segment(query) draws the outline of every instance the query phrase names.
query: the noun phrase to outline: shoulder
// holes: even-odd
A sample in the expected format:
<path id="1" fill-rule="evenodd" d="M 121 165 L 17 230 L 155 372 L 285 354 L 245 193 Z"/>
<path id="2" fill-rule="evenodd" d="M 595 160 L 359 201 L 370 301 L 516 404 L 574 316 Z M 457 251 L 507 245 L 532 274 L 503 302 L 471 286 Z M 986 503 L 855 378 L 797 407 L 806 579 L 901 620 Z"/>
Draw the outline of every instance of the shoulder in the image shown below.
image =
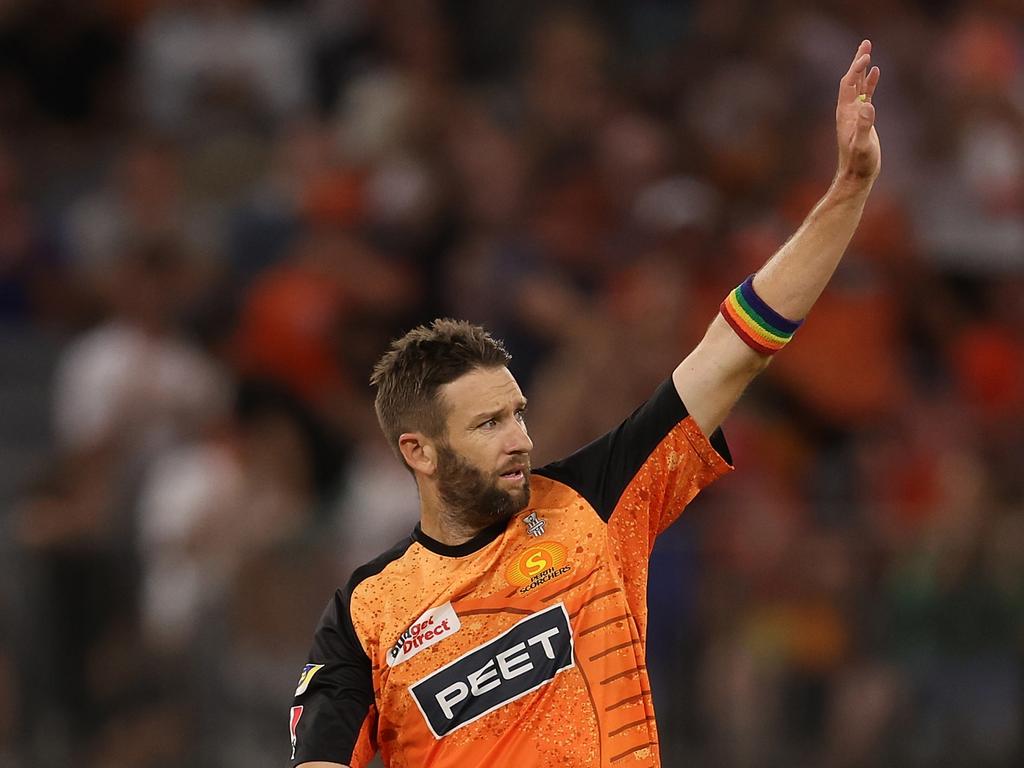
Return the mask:
<path id="1" fill-rule="evenodd" d="M 408 553 L 415 541 L 411 535 L 401 540 L 384 552 L 354 569 L 344 589 L 345 596 L 350 599 L 353 593 L 361 586 L 380 577 L 389 567 L 401 561 Z"/>
<path id="2" fill-rule="evenodd" d="M 368 620 L 372 624 L 372 615 L 376 612 L 373 607 L 374 597 L 367 599 L 367 595 L 385 596 L 388 591 L 386 584 L 383 589 L 373 588 L 379 583 L 381 574 L 391 565 L 399 561 L 412 544 L 412 537 L 407 537 L 383 553 L 356 568 L 344 586 L 336 589 L 321 618 L 317 633 L 319 635 L 340 637 L 353 646 L 358 634 L 356 626 L 364 626 Z"/>

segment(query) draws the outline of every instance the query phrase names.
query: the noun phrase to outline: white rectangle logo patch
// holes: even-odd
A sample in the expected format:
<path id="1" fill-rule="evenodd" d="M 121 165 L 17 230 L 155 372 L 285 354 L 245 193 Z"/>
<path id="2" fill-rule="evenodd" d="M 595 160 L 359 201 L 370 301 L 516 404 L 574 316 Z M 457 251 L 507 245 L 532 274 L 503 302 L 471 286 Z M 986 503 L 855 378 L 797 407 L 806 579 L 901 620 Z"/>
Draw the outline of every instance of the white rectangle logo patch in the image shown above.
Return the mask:
<path id="1" fill-rule="evenodd" d="M 458 631 L 461 627 L 461 621 L 449 601 L 442 605 L 431 609 L 424 613 L 403 632 L 388 652 L 386 660 L 389 667 L 396 666 Z"/>

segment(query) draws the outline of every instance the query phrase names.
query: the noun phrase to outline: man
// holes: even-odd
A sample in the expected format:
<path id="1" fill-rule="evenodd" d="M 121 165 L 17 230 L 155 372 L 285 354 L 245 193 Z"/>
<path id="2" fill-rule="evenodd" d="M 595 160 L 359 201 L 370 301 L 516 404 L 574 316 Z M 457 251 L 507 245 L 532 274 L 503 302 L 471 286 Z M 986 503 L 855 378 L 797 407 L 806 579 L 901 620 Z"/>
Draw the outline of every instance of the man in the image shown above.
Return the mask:
<path id="1" fill-rule="evenodd" d="M 880 72 L 870 65 L 871 42 L 863 41 L 840 85 L 837 108 L 838 170 L 831 187 L 794 236 L 752 277 L 727 296 L 705 336 L 650 399 L 616 429 L 562 461 L 531 471 L 525 399 L 506 365 L 509 359 L 502 346 L 478 327 L 444 319 L 414 330 L 394 343 L 373 372 L 378 417 L 388 440 L 415 477 L 421 500 L 421 521 L 410 538 L 357 571 L 327 606 L 298 685 L 290 717 L 293 765 L 311 768 L 366 765 L 378 748 L 387 766 L 658 766 L 660 759 L 650 689 L 644 664 L 647 562 L 655 539 L 699 490 L 732 467 L 719 425 L 750 381 L 788 340 L 831 277 L 855 229 L 881 162 L 871 100 Z"/>

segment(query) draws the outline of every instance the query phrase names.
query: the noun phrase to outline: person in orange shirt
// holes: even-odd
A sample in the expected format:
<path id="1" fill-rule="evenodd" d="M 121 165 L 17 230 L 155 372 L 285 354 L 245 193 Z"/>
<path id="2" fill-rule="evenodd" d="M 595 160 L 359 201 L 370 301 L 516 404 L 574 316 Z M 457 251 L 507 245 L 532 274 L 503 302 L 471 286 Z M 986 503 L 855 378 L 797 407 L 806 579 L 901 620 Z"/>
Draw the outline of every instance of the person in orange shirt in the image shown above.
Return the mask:
<path id="1" fill-rule="evenodd" d="M 379 751 L 387 768 L 478 766 L 659 766 L 658 738 L 645 662 L 647 572 L 654 541 L 701 489 L 732 467 L 728 449 L 718 427 L 750 381 L 793 334 L 835 270 L 853 234 L 881 163 L 872 97 L 880 71 L 870 65 L 871 43 L 863 41 L 840 85 L 837 109 L 838 170 L 830 188 L 793 237 L 754 275 L 728 295 L 702 340 L 649 399 L 618 427 L 564 460 L 533 469 L 524 397 L 508 368 L 509 354 L 480 327 L 453 320 L 436 320 L 394 341 L 373 372 L 378 420 L 391 446 L 416 479 L 422 516 L 411 536 L 355 572 L 327 605 L 299 680 L 290 714 L 292 765 L 310 768 L 365 767 Z"/>

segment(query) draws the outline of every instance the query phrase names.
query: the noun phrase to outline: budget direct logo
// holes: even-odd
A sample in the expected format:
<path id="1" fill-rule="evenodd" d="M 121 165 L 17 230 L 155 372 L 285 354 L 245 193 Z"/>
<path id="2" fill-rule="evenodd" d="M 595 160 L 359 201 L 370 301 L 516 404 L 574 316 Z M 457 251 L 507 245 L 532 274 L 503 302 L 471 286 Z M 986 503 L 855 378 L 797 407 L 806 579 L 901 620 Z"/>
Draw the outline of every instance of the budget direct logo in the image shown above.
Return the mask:
<path id="1" fill-rule="evenodd" d="M 396 666 L 458 631 L 461 627 L 460 619 L 449 601 L 442 605 L 428 610 L 409 626 L 398 638 L 387 654 L 386 661 L 389 667 Z"/>
<path id="2" fill-rule="evenodd" d="M 438 739 L 546 685 L 559 673 L 573 666 L 573 638 L 568 615 L 563 602 L 530 615 L 487 643 L 472 650 L 408 688 L 433 735 Z"/>
<path id="3" fill-rule="evenodd" d="M 523 594 L 571 571 L 571 566 L 565 565 L 568 550 L 560 543 L 549 541 L 536 543 L 526 549 L 506 567 L 505 576 L 510 585 L 520 587 L 519 592 Z"/>

